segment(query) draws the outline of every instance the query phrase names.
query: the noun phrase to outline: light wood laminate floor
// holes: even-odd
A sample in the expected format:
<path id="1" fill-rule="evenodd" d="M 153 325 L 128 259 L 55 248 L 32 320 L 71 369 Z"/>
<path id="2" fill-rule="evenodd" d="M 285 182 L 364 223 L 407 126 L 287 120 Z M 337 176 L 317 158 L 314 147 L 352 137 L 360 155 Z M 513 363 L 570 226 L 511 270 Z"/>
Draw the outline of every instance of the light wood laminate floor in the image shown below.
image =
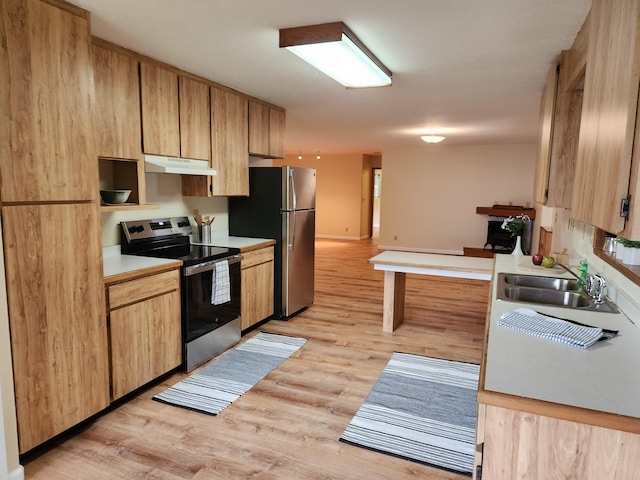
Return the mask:
<path id="1" fill-rule="evenodd" d="M 260 331 L 308 338 L 306 345 L 218 416 L 209 416 L 152 401 L 150 397 L 185 377 L 179 372 L 97 419 L 72 437 L 24 465 L 27 480 L 140 479 L 324 479 L 331 480 L 416 479 L 451 480 L 465 477 L 342 443 L 338 439 L 385 366 L 392 352 L 400 351 L 479 364 L 489 289 L 488 282 L 407 275 L 405 322 L 393 333 L 381 332 L 383 272 L 375 271 L 367 260 L 379 252 L 374 240 L 360 241 L 318 240 L 316 244 L 316 300 L 313 306 L 289 321 L 271 321 L 244 337 L 243 341 Z"/>

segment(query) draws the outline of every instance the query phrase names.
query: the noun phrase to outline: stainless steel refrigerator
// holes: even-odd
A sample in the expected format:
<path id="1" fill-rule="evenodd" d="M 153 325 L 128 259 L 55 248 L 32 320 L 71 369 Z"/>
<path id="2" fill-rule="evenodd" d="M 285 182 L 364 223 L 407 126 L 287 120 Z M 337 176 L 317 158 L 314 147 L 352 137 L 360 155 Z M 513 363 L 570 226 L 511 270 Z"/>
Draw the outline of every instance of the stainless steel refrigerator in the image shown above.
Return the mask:
<path id="1" fill-rule="evenodd" d="M 235 236 L 270 238 L 276 239 L 274 265 L 275 269 L 274 288 L 274 318 L 284 318 L 292 316 L 314 302 L 314 262 L 316 175 L 315 169 L 284 166 L 282 167 L 250 167 L 249 172 L 249 181 L 250 193 L 249 197 L 229 197 L 229 234 Z"/>

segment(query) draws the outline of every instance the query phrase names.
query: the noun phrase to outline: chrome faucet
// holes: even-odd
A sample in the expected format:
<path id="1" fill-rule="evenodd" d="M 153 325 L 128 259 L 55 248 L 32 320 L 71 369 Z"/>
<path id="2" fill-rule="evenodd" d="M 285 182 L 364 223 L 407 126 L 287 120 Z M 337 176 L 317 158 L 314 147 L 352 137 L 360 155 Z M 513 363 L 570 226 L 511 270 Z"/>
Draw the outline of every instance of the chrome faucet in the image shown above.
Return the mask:
<path id="1" fill-rule="evenodd" d="M 554 266 L 558 266 L 564 269 L 578 280 L 578 282 L 589 296 L 595 303 L 599 304 L 604 303 L 604 299 L 606 287 L 606 282 L 604 278 L 597 274 L 589 274 L 588 272 L 585 280 L 579 276 L 568 267 L 560 263 L 556 262 Z"/>

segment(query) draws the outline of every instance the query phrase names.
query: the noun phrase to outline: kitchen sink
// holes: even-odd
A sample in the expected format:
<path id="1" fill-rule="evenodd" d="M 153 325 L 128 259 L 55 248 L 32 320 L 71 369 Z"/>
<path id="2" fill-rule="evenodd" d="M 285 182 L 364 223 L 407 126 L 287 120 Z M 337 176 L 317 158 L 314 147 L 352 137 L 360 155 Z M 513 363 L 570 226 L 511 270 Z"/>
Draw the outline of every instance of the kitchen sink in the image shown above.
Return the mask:
<path id="1" fill-rule="evenodd" d="M 509 287 L 504 289 L 504 295 L 508 300 L 532 303 L 539 303 L 577 308 L 581 308 L 588 307 L 591 302 L 590 298 L 577 292 L 570 292 L 555 290 L 551 290 L 540 288 L 530 288 L 526 287 L 518 288 Z"/>
<path id="2" fill-rule="evenodd" d="M 605 297 L 604 302 L 598 303 L 587 294 L 578 284 L 577 280 L 562 278 L 519 274 L 499 273 L 497 279 L 497 299 L 516 302 L 551 306 L 608 313 L 618 313 L 616 306 Z"/>
<path id="3" fill-rule="evenodd" d="M 529 287 L 543 289 L 548 289 L 562 291 L 578 291 L 580 288 L 577 281 L 578 280 L 561 278 L 528 275 L 516 274 L 504 274 L 504 282 L 510 285 L 524 287 Z"/>

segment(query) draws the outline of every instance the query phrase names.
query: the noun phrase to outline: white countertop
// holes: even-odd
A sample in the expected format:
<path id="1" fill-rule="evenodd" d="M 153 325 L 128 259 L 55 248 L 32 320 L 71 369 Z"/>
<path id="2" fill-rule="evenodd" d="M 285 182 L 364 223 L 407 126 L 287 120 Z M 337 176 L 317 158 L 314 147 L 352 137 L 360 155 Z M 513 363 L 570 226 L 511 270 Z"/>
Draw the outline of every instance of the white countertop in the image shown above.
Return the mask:
<path id="1" fill-rule="evenodd" d="M 613 314 L 496 300 L 497 282 L 494 282 L 487 347 L 484 390 L 540 400 L 576 407 L 640 418 L 640 331 L 624 313 Z M 618 337 L 597 343 L 588 349 L 581 349 L 497 326 L 497 321 L 501 315 L 521 307 L 530 308 L 540 312 L 608 329 L 619 330 Z M 531 265 L 529 256 L 496 255 L 495 272 L 512 272 L 571 278 L 569 274 Z M 532 268 L 522 268 L 525 264 Z"/>
<path id="2" fill-rule="evenodd" d="M 120 245 L 116 245 L 103 248 L 103 273 L 104 277 L 128 273 L 134 271 L 147 269 L 170 264 L 176 262 L 176 260 L 130 255 L 122 255 L 120 252 Z"/>
<path id="3" fill-rule="evenodd" d="M 104 277 L 109 277 L 115 275 L 124 274 L 139 270 L 161 266 L 176 262 L 176 260 L 130 255 L 122 255 L 120 249 L 120 245 L 103 247 L 103 259 Z M 213 232 L 211 242 L 206 245 L 224 247 L 245 249 L 266 243 L 273 242 L 273 239 L 228 236 L 227 232 Z M 200 244 L 193 239 L 192 238 L 192 244 Z"/>
<path id="4" fill-rule="evenodd" d="M 192 236 L 191 240 L 192 244 L 196 244 L 243 249 L 244 248 L 249 248 L 264 243 L 273 242 L 273 239 L 261 238 L 245 237 L 229 236 L 227 232 L 219 232 L 213 231 L 210 242 L 206 244 L 199 243 L 196 236 Z"/>

